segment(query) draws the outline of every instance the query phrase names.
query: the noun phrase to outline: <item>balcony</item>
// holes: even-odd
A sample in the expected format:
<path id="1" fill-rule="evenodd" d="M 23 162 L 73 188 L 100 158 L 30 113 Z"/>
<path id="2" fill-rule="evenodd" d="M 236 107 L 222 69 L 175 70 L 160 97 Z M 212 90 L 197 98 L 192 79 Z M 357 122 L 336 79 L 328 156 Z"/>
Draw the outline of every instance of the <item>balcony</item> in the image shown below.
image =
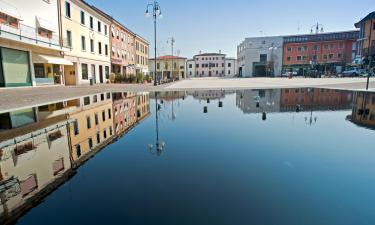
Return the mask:
<path id="1" fill-rule="evenodd" d="M 18 41 L 27 44 L 35 45 L 56 50 L 65 51 L 70 50 L 60 45 L 60 40 L 59 35 L 55 34 L 41 36 L 38 32 L 37 28 L 27 26 L 22 24 L 18 24 L 18 26 L 13 26 L 6 24 L 0 24 L 0 37 L 3 38 L 15 41 Z"/>

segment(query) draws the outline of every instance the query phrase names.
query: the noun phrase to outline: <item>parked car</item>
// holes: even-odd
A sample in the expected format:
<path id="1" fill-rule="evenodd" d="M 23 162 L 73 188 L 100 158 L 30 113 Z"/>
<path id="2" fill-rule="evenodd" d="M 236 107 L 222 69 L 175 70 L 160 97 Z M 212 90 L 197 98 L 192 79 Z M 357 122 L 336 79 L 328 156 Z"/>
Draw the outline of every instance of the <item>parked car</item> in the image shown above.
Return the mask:
<path id="1" fill-rule="evenodd" d="M 361 77 L 368 77 L 370 75 L 371 76 L 375 76 L 375 74 L 371 71 L 362 70 L 359 75 Z"/>
<path id="2" fill-rule="evenodd" d="M 361 70 L 361 69 L 353 67 L 351 68 L 349 68 L 349 69 L 342 72 L 342 76 L 345 77 L 350 77 L 359 76 L 362 71 Z"/>

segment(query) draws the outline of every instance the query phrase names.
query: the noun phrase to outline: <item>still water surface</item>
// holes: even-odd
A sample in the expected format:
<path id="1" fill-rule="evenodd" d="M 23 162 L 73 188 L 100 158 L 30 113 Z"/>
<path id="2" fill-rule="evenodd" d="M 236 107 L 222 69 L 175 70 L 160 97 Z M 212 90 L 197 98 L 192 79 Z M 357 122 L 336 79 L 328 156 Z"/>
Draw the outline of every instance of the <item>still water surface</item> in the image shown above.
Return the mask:
<path id="1" fill-rule="evenodd" d="M 156 122 L 155 94 L 150 94 L 150 113 L 132 129 L 77 168 L 75 175 L 18 220 L 16 224 L 130 224 L 171 224 L 273 224 L 304 225 L 328 224 L 346 225 L 375 224 L 375 147 L 375 131 L 371 129 L 375 113 L 373 100 L 375 95 L 366 95 L 368 105 L 363 103 L 364 94 L 323 90 L 328 93 L 315 97 L 311 92 L 318 93 L 322 90 L 302 90 L 288 89 L 284 90 L 221 92 L 194 92 L 160 93 L 158 99 L 159 109 Z M 368 120 L 357 119 L 359 110 L 363 107 Z M 163 150 L 157 150 L 157 143 L 161 143 Z M 113 120 L 117 115 L 113 109 Z M 75 154 L 73 147 L 69 154 Z M 6 166 L 3 159 L 1 166 Z M 203 112 L 207 105 L 207 113 Z"/>

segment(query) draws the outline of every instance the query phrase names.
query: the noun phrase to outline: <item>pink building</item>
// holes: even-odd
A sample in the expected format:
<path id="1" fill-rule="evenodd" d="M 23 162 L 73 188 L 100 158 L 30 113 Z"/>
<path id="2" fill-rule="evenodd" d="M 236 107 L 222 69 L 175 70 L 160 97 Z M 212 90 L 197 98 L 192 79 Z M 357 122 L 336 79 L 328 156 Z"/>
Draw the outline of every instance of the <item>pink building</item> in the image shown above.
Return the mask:
<path id="1" fill-rule="evenodd" d="M 232 58 L 227 58 L 225 54 L 217 53 L 206 53 L 202 54 L 196 55 L 192 59 L 187 61 L 187 75 L 190 77 L 228 77 L 235 76 L 236 72 L 236 59 Z"/>

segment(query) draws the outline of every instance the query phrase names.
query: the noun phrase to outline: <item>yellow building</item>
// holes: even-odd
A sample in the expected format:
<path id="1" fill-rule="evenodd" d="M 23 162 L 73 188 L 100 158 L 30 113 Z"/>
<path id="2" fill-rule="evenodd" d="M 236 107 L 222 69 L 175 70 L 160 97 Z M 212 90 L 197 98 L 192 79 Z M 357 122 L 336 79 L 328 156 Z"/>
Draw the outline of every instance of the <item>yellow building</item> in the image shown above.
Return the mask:
<path id="1" fill-rule="evenodd" d="M 108 83 L 110 72 L 110 40 L 109 38 L 111 21 L 103 15 L 101 11 L 81 0 L 62 0 L 60 6 L 61 24 L 60 31 L 62 35 L 64 46 L 68 47 L 69 49 L 64 57 L 75 64 L 71 66 L 65 66 L 64 76 L 65 74 L 66 85 L 76 85 L 89 84 L 91 79 L 92 79 L 94 83 Z"/>
<path id="2" fill-rule="evenodd" d="M 144 119 L 150 112 L 150 100 L 149 93 L 147 92 L 139 92 L 141 93 L 137 93 L 137 113 L 138 121 Z"/>
<path id="3" fill-rule="evenodd" d="M 354 97 L 354 101 L 352 113 L 351 120 L 355 123 L 362 126 L 375 128 L 375 93 L 359 92 L 357 92 Z"/>
<path id="4" fill-rule="evenodd" d="M 81 158 L 85 160 L 85 156 L 97 147 L 105 143 L 114 135 L 113 122 L 113 115 L 111 93 L 108 92 L 84 97 L 80 98 L 79 109 L 69 114 L 69 118 L 74 121 L 70 125 L 69 129 L 71 148 L 71 157 L 74 162 L 80 162 Z"/>
<path id="5" fill-rule="evenodd" d="M 136 48 L 135 52 L 136 70 L 136 74 L 143 73 L 141 74 L 145 75 L 149 73 L 148 63 L 149 55 L 149 42 L 145 39 L 138 35 L 136 35 L 135 40 L 135 48 Z"/>

